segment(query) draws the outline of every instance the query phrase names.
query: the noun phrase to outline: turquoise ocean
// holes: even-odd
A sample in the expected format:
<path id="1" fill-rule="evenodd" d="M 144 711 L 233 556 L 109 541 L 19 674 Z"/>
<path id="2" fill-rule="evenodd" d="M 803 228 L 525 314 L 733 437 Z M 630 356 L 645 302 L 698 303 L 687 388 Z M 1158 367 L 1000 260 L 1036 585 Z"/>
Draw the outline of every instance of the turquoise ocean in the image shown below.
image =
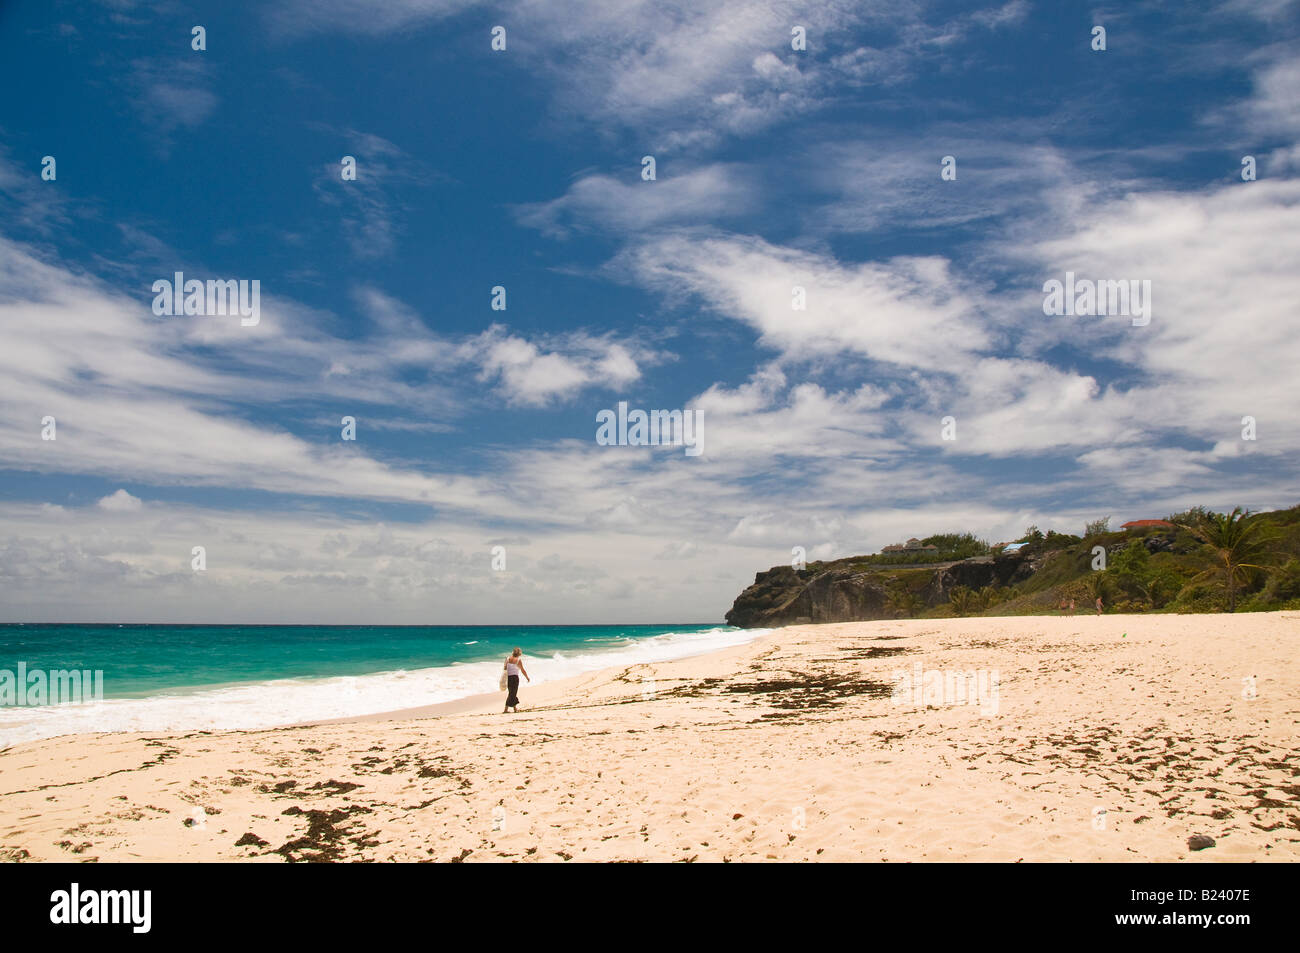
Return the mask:
<path id="1" fill-rule="evenodd" d="M 8 671 L 11 689 L 23 662 L 26 672 L 102 671 L 103 700 L 95 703 L 24 706 L 0 699 L 0 746 L 68 733 L 210 729 L 252 729 L 430 705 L 496 690 L 503 657 L 515 646 L 523 648 L 533 685 L 611 666 L 665 660 L 710 652 L 748 642 L 762 632 L 701 624 L 600 626 L 359 626 L 72 624 L 0 624 L 0 685 Z"/>

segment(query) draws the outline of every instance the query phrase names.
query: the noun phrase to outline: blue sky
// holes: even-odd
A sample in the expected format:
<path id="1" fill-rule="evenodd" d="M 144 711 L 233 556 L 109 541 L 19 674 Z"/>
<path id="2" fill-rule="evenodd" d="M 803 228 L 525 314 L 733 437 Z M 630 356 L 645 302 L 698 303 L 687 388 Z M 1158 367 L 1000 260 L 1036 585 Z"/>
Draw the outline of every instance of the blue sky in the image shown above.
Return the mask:
<path id="1" fill-rule="evenodd" d="M 1030 522 L 1077 533 L 1085 519 L 1158 517 L 1190 505 L 1293 506 L 1300 435 L 1292 383 L 1300 354 L 1300 4 L 1286 0 L 1187 4 L 650 2 L 600 3 L 329 0 L 207 5 L 0 2 L 0 282 L 0 619 L 441 623 L 715 621 L 756 570 L 790 560 L 792 546 L 829 559 L 948 529 L 1012 539 Z M 618 405 L 703 411 L 705 451 L 596 445 L 595 413 Z M 1091 279 L 1151 281 L 1152 321 L 1138 328 L 1123 316 L 1044 316 L 1042 284 L 1069 271 Z M 152 283 L 179 270 L 189 277 L 261 281 L 261 320 L 152 314 Z M 357 441 L 340 440 L 341 416 L 357 418 Z M 342 156 L 357 158 L 356 181 L 340 178 Z M 208 569 L 191 570 L 192 547 L 205 547 Z M 56 417 L 57 440 L 41 440 L 43 417 Z M 808 48 L 792 50 L 791 27 L 805 27 Z M 793 286 L 806 288 L 807 310 L 791 309 Z M 956 418 L 956 440 L 941 440 L 942 417 Z M 489 307 L 496 285 L 506 287 L 507 310 Z M 506 27 L 506 50 L 490 49 L 495 25 Z M 505 547 L 506 571 L 492 569 L 491 547 Z M 656 180 L 641 179 L 644 155 L 656 157 Z M 1241 439 L 1245 415 L 1256 418 L 1257 440 Z M 193 26 L 205 27 L 206 50 L 191 49 Z M 940 159 L 951 155 L 958 176 L 941 180 Z"/>

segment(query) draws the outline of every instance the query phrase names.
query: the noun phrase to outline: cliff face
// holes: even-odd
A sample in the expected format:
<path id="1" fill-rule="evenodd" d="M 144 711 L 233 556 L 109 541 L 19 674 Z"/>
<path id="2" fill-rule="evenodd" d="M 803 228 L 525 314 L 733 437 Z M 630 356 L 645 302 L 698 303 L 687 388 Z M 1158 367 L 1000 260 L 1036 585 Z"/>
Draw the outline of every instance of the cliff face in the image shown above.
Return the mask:
<path id="1" fill-rule="evenodd" d="M 754 583 L 738 596 L 725 618 L 729 625 L 745 628 L 768 627 L 805 623 L 867 621 L 894 617 L 889 607 L 889 584 L 892 578 L 889 567 L 864 569 L 850 565 L 833 565 L 818 571 L 806 570 L 799 572 L 788 566 L 778 566 L 756 574 Z M 977 589 L 984 587 L 1012 585 L 1028 577 L 1036 567 L 1024 556 L 1016 554 L 972 558 L 933 566 L 929 581 L 919 594 L 927 605 L 934 606 L 947 601 L 952 589 L 957 585 Z"/>

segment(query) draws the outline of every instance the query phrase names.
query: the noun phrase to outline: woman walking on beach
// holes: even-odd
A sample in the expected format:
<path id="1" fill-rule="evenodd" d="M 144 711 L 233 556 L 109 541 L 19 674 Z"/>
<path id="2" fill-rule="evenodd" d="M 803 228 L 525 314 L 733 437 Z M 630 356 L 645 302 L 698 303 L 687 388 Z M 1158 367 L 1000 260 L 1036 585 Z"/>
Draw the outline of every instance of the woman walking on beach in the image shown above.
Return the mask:
<path id="1" fill-rule="evenodd" d="M 531 679 L 524 667 L 521 648 L 515 647 L 511 655 L 506 658 L 504 666 L 507 677 L 508 693 L 503 713 L 507 712 L 512 708 L 517 709 L 519 701 L 518 697 L 519 677 L 521 672 L 530 683 Z"/>

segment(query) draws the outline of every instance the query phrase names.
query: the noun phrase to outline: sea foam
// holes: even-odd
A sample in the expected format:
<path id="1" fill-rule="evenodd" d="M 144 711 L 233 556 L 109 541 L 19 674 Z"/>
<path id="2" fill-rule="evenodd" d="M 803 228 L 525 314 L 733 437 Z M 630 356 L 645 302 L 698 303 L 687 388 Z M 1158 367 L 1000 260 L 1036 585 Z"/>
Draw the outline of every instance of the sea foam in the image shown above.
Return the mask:
<path id="1" fill-rule="evenodd" d="M 287 679 L 162 693 L 148 697 L 108 699 L 88 704 L 0 709 L 0 747 L 64 734 L 192 730 L 248 730 L 426 706 L 496 691 L 502 664 L 498 661 L 481 661 L 414 670 L 400 670 L 353 676 L 307 679 Z M 534 685 L 605 668 L 682 658 L 745 644 L 771 630 L 740 630 L 720 627 L 704 630 L 671 632 L 641 639 L 626 639 L 602 649 L 526 657 L 526 665 Z"/>

